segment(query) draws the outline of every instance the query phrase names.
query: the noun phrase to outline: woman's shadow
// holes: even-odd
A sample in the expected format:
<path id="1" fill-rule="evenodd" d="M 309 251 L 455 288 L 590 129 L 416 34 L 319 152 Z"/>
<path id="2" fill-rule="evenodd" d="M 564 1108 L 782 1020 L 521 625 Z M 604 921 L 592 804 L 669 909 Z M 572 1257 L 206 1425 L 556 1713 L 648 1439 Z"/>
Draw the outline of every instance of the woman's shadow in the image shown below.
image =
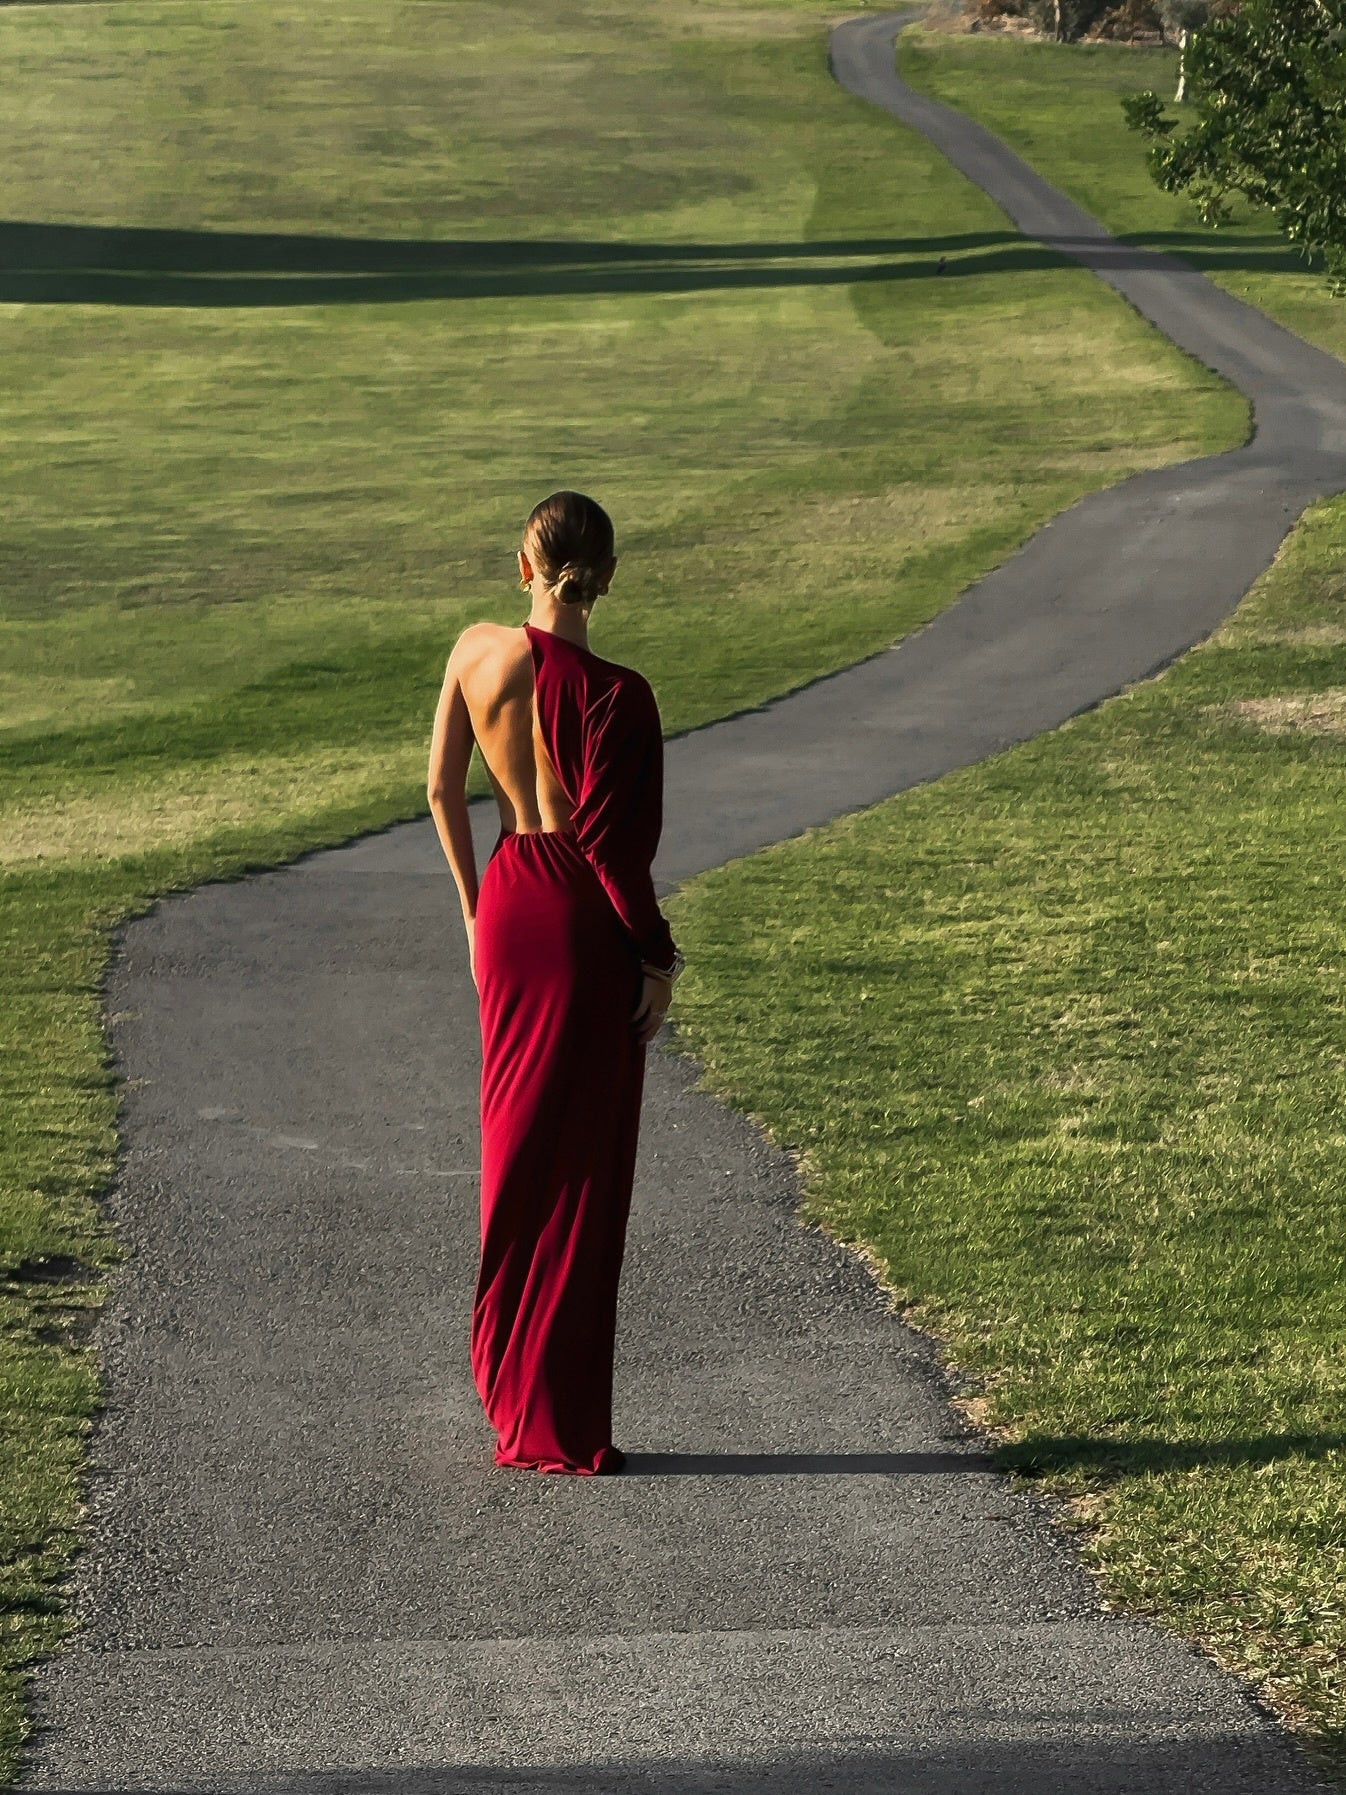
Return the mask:
<path id="1" fill-rule="evenodd" d="M 791 1453 L 627 1453 L 623 1474 L 651 1476 L 706 1475 L 792 1475 L 825 1476 L 860 1474 L 908 1475 L 961 1473 L 1014 1474 L 1024 1477 L 1082 1474 L 1111 1481 L 1130 1475 L 1199 1468 L 1265 1464 L 1293 1458 L 1320 1459 L 1346 1449 L 1346 1430 L 1316 1433 L 1294 1432 L 1215 1440 L 1147 1438 L 1128 1440 L 1089 1436 L 1036 1437 L 996 1447 L 948 1451 Z"/>
<path id="2" fill-rule="evenodd" d="M 888 1474 L 904 1475 L 974 1471 L 989 1472 L 995 1468 L 991 1457 L 981 1452 L 810 1453 L 627 1453 L 622 1475 L 666 1476 L 691 1475 L 805 1475 Z"/>

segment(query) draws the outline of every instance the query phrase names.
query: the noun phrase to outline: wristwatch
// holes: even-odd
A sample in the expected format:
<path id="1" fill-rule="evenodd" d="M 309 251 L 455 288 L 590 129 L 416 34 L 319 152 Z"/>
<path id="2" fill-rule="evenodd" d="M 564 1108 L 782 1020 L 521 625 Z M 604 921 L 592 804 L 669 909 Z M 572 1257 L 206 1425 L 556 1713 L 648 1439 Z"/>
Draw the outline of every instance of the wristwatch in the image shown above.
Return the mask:
<path id="1" fill-rule="evenodd" d="M 647 962 L 642 962 L 642 969 L 668 980 L 671 984 L 675 984 L 685 968 L 686 960 L 681 950 L 675 946 L 673 963 L 667 968 L 657 967 Z"/>

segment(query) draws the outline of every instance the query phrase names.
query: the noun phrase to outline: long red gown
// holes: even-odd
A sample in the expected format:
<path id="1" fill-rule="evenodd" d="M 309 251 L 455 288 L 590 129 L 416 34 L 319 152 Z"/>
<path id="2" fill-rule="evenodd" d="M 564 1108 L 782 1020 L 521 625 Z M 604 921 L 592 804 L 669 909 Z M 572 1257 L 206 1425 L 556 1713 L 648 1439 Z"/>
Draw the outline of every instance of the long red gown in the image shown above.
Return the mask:
<path id="1" fill-rule="evenodd" d="M 630 1019 L 641 987 L 640 961 L 670 965 L 675 944 L 656 900 L 650 870 L 662 827 L 663 746 L 657 702 L 644 677 L 550 632 L 525 624 L 532 657 L 536 712 L 544 748 L 574 813 L 569 830 L 520 833 L 502 829 L 482 874 L 477 907 L 475 961 L 481 1024 L 481 1256 L 471 1331 L 471 1363 L 478 1393 L 497 1436 L 497 1464 L 591 1475 L 619 1470 L 623 1456 L 612 1444 L 612 1390 L 617 1298 L 633 1181 L 646 1052 Z"/>

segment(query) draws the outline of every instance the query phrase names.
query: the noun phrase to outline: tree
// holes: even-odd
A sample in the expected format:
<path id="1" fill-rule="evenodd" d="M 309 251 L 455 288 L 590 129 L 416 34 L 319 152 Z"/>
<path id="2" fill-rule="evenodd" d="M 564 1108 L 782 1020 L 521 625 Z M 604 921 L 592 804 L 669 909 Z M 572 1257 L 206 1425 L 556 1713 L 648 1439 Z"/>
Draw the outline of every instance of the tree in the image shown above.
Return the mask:
<path id="1" fill-rule="evenodd" d="M 1185 57 L 1187 82 L 1197 118 L 1180 135 L 1156 93 L 1129 96 L 1122 101 L 1128 124 L 1150 140 L 1148 164 L 1155 183 L 1168 192 L 1190 192 L 1205 223 L 1217 224 L 1228 216 L 1228 195 L 1237 192 L 1272 211 L 1283 234 L 1307 256 L 1321 256 L 1338 291 L 1346 290 L 1346 0 L 1246 0 L 1236 13 L 1212 17 L 1189 36 Z"/>

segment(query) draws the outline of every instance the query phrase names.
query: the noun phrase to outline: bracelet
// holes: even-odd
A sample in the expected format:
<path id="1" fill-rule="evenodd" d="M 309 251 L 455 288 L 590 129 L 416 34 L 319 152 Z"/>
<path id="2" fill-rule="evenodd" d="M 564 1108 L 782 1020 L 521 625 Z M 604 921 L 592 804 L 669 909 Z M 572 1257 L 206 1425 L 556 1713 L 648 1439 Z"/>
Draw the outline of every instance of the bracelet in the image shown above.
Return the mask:
<path id="1" fill-rule="evenodd" d="M 675 946 L 673 963 L 667 968 L 658 967 L 648 962 L 642 962 L 642 970 L 655 976 L 668 980 L 671 985 L 675 984 L 685 967 L 686 963 L 685 957 L 680 949 Z"/>

